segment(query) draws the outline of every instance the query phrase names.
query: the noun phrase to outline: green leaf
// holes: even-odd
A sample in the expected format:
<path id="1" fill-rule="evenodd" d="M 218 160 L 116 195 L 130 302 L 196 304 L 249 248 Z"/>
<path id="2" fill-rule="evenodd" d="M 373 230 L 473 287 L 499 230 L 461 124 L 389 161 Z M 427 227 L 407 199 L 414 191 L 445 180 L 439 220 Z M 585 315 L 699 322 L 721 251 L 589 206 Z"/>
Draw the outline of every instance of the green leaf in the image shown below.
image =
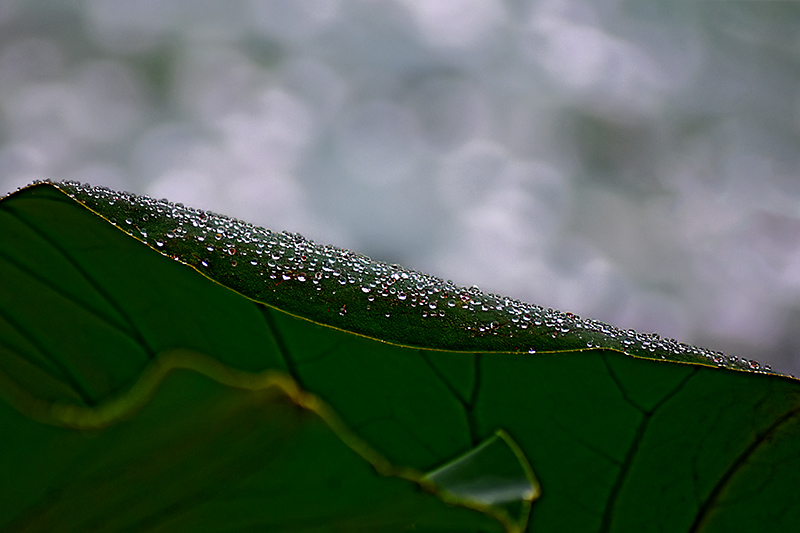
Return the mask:
<path id="1" fill-rule="evenodd" d="M 88 524 L 100 500 L 107 525 L 119 514 L 118 530 L 140 522 L 166 528 L 178 513 L 208 525 L 269 520 L 273 512 L 256 516 L 246 503 L 273 498 L 273 490 L 240 482 L 228 490 L 216 475 L 238 461 L 258 461 L 256 443 L 286 448 L 302 447 L 298 435 L 308 430 L 325 436 L 302 445 L 323 452 L 274 462 L 287 469 L 266 477 L 294 494 L 293 503 L 277 508 L 300 516 L 319 505 L 314 496 L 302 495 L 305 483 L 324 493 L 327 453 L 351 457 L 343 477 L 356 480 L 353 490 L 329 490 L 346 517 L 358 510 L 399 527 L 413 523 L 436 530 L 485 531 L 490 523 L 533 531 L 717 531 L 794 528 L 800 519 L 800 499 L 795 490 L 800 477 L 800 388 L 797 381 L 756 364 L 651 335 L 619 330 L 598 322 L 467 288 L 292 235 L 275 233 L 224 217 L 156 200 L 70 183 L 43 183 L 20 191 L 0 201 L 0 393 L 6 402 L 0 423 L 10 439 L 0 447 L 3 471 L 12 473 L 4 491 L 0 527 L 10 530 L 67 507 L 77 519 L 59 525 Z M 239 386 L 269 372 L 314 398 L 331 416 L 286 414 L 285 401 L 263 400 L 266 389 Z M 210 469 L 200 488 L 186 475 L 168 489 L 177 495 L 171 507 L 121 505 L 162 485 L 153 468 L 203 472 Z M 398 512 L 366 497 L 397 493 L 399 506 L 411 486 L 427 487 L 420 510 L 434 521 L 395 521 Z M 159 373 L 176 353 L 197 353 L 190 371 Z M 226 414 L 205 420 L 194 409 L 224 413 L 231 404 L 245 414 L 229 427 Z M 205 435 L 190 462 L 180 456 L 189 444 L 179 436 L 192 432 Z M 231 427 L 249 434 L 241 456 L 233 439 L 216 439 Z M 334 530 L 337 517 L 306 514 L 319 530 Z M 124 483 L 94 484 L 123 470 L 137 474 Z M 381 474 L 414 473 L 399 478 L 362 475 L 372 465 Z M 61 500 L 75 486 L 80 499 Z M 204 372 L 201 360 L 218 370 Z"/>

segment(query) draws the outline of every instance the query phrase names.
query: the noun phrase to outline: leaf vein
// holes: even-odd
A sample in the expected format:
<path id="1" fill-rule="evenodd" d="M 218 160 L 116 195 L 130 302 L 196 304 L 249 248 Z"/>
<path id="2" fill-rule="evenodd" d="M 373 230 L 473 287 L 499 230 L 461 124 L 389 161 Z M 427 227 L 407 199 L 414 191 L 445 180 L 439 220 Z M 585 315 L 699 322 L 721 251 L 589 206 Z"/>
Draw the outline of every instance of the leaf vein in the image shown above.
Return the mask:
<path id="1" fill-rule="evenodd" d="M 787 412 L 772 423 L 764 432 L 757 436 L 754 440 L 736 459 L 725 472 L 700 507 L 693 523 L 687 533 L 694 533 L 701 530 L 709 513 L 719 501 L 722 493 L 737 473 L 747 464 L 747 460 L 764 444 L 784 425 L 792 421 L 800 416 L 800 405 Z"/>
<path id="2" fill-rule="evenodd" d="M 625 401 L 638 410 L 642 417 L 631 443 L 619 468 L 619 472 L 615 479 L 608 496 L 602 518 L 600 532 L 610 532 L 611 522 L 615 514 L 615 509 L 628 473 L 640 449 L 639 445 L 644 437 L 653 416 L 661 406 L 681 391 L 692 377 L 697 374 L 697 368 L 693 368 L 670 392 L 666 394 L 649 410 L 642 407 L 629 396 L 621 381 L 609 363 L 606 355 L 603 355 L 602 359 L 612 379 L 616 384 Z"/>

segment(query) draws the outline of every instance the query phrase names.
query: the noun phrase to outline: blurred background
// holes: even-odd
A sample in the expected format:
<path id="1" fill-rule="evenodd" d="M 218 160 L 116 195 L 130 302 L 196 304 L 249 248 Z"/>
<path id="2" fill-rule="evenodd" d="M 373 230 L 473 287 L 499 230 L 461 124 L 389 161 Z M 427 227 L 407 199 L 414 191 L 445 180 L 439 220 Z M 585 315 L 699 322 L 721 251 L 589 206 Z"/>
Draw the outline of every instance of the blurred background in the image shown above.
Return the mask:
<path id="1" fill-rule="evenodd" d="M 800 6 L 794 2 L 686 2 L 595 0 L 0 0 L 0 195 L 38 179 L 71 179 L 171 200 L 237 217 L 276 230 L 284 229 L 488 291 L 757 360 L 780 371 L 800 374 Z"/>

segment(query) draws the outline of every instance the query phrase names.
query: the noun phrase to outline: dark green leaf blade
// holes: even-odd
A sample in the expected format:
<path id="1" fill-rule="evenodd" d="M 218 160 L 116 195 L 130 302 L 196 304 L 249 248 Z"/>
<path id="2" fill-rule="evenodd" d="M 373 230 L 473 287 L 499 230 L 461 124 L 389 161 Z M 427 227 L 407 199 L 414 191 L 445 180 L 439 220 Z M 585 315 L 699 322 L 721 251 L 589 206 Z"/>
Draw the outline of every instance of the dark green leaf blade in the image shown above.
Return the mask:
<path id="1" fill-rule="evenodd" d="M 232 265 L 253 252 L 233 237 L 255 236 L 253 228 L 222 217 L 245 234 L 220 234 L 217 256 L 205 257 L 192 229 L 168 246 L 169 232 L 192 222 L 182 216 L 180 207 L 148 200 L 134 210 L 134 197 L 84 188 L 82 202 L 124 230 L 126 212 L 149 249 L 76 205 L 54 218 L 47 232 L 77 224 L 89 237 L 65 246 L 87 273 L 96 260 L 119 275 L 98 285 L 107 293 L 131 282 L 133 289 L 112 299 L 151 302 L 147 312 L 133 313 L 133 323 L 150 338 L 164 339 L 156 350 L 186 346 L 220 359 L 233 368 L 287 370 L 302 387 L 330 403 L 348 427 L 393 463 L 428 471 L 471 449 L 502 428 L 516 441 L 542 484 L 542 498 L 535 503 L 528 530 L 643 531 L 667 529 L 721 531 L 735 522 L 742 528 L 781 527 L 800 521 L 794 488 L 800 464 L 797 454 L 798 382 L 784 376 L 715 369 L 718 364 L 764 372 L 756 365 L 650 336 L 621 332 L 601 324 L 463 288 L 387 265 L 376 265 L 393 283 L 362 286 L 369 260 L 328 247 L 334 263 L 318 262 L 319 270 L 295 268 L 302 258 L 294 244 L 308 249 L 308 242 L 293 236 L 276 237 L 276 246 L 296 255 L 275 254 L 251 271 Z M 27 346 L 24 332 L 37 331 L 35 317 L 20 327 L 13 300 L 0 306 L 4 334 L 1 347 L 16 360 L 30 362 L 47 349 Z M 28 214 L 37 225 L 49 216 L 52 202 L 70 202 L 50 185 L 40 185 L 0 202 L 0 215 L 21 209 L 18 200 L 42 199 Z M 3 366 L 6 372 L 45 395 L 51 390 L 36 384 L 44 371 L 63 388 L 65 401 L 76 401 L 73 385 L 43 363 L 34 375 L 21 364 Z M 193 321 L 223 319 L 226 312 L 254 328 L 230 338 L 224 328 L 192 326 Z M 117 378 L 115 391 L 124 389 L 137 379 L 136 352 L 130 351 L 129 378 Z M 252 356 L 239 363 L 223 345 L 233 341 Z M 101 372 L 107 353 L 97 353 L 97 367 L 89 357 L 80 371 Z M 625 356 L 624 352 L 641 357 L 699 363 L 680 366 Z M 188 289 L 199 306 L 174 307 Z M 60 279 L 58 273 L 36 271 L 26 262 L 24 267 L 44 280 Z M 151 323 L 145 318 L 162 306 L 174 311 Z M 175 257 L 216 280 L 216 284 L 163 255 Z M 67 331 L 81 331 L 83 315 L 73 314 Z M 220 283 L 268 305 L 254 303 L 225 290 Z M 5 256 L 18 261 L 25 255 L 4 247 Z M 113 312 L 102 311 L 105 322 L 114 322 Z M 7 260 L 0 267 L 12 271 L 16 264 Z M 461 305 L 440 296 L 458 295 Z"/>

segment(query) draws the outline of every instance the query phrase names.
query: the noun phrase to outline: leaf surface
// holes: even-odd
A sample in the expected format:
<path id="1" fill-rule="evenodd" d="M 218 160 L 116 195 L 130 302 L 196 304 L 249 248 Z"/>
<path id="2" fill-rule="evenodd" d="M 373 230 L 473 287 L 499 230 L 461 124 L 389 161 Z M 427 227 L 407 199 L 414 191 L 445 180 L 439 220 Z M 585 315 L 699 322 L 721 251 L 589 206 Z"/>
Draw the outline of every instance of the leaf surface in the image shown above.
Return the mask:
<path id="1" fill-rule="evenodd" d="M 605 324 L 453 284 L 329 246 L 319 246 L 296 235 L 272 232 L 231 219 L 152 199 L 70 183 L 33 185 L 0 201 L 0 372 L 0 392 L 14 410 L 4 414 L 4 430 L 18 436 L 3 446 L 5 460 L 28 467 L 15 469 L 18 486 L 26 487 L 0 524 L 14 524 L 25 512 L 47 503 L 46 492 L 61 489 L 76 474 L 31 467 L 42 448 L 53 447 L 52 405 L 96 410 L 133 394 L 138 383 L 172 350 L 191 350 L 234 372 L 261 373 L 276 370 L 329 407 L 344 431 L 394 467 L 430 473 L 411 482 L 440 481 L 437 497 L 477 509 L 481 501 L 492 505 L 476 515 L 473 531 L 486 530 L 482 516 L 493 516 L 509 530 L 526 523 L 528 531 L 722 531 L 763 528 L 781 531 L 800 521 L 800 498 L 794 493 L 800 476 L 800 387 L 795 379 L 770 373 L 760 365 L 653 336 L 618 330 Z M 498 495 L 507 490 L 516 495 L 511 502 Z M 463 465 L 485 465 L 473 471 Z"/>

